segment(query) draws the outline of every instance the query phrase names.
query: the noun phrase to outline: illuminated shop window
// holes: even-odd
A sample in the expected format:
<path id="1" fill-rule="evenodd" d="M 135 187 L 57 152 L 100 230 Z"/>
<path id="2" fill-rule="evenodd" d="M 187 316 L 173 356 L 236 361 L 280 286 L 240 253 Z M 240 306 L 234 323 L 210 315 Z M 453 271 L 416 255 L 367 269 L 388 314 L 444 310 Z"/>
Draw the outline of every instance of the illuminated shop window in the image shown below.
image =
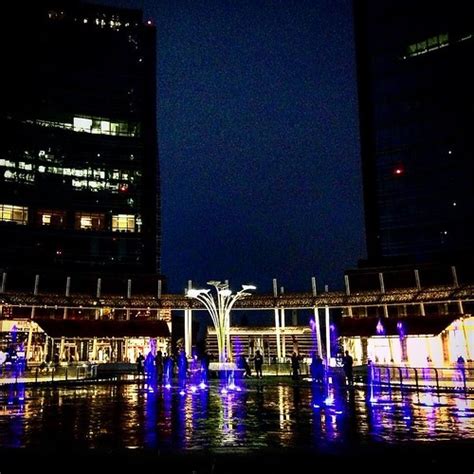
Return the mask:
<path id="1" fill-rule="evenodd" d="M 40 226 L 48 226 L 56 228 L 65 228 L 65 221 L 66 215 L 65 211 L 55 210 L 39 210 L 37 213 L 37 221 Z"/>
<path id="2" fill-rule="evenodd" d="M 28 208 L 23 206 L 8 205 L 6 204 L 0 204 L 0 221 L 6 222 L 10 222 L 18 224 L 25 225 L 28 223 Z"/>
<path id="3" fill-rule="evenodd" d="M 104 214 L 98 213 L 89 213 L 77 212 L 75 215 L 75 228 L 85 230 L 104 230 L 104 224 L 105 218 Z"/>
<path id="4" fill-rule="evenodd" d="M 135 232 L 135 215 L 120 214 L 112 216 L 112 231 L 129 232 Z"/>

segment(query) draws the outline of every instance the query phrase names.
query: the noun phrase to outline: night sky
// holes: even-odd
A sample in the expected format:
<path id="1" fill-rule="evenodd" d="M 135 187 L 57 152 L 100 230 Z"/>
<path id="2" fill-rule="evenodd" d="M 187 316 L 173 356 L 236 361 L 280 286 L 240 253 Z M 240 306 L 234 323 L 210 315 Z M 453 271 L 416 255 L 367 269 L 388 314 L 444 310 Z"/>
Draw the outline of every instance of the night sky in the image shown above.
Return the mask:
<path id="1" fill-rule="evenodd" d="M 288 290 L 310 290 L 310 276 L 316 276 L 320 288 L 327 283 L 331 289 L 343 287 L 343 270 L 354 267 L 365 254 L 358 127 L 352 7 L 349 0 L 110 0 L 98 2 L 143 9 L 145 19 L 153 19 L 158 31 L 158 119 L 160 164 L 161 168 L 163 240 L 162 269 L 168 280 L 168 291 L 182 292 L 189 278 L 200 288 L 210 279 L 228 279 L 234 289 L 242 283 L 255 283 L 261 292 L 270 291 L 273 277 Z"/>

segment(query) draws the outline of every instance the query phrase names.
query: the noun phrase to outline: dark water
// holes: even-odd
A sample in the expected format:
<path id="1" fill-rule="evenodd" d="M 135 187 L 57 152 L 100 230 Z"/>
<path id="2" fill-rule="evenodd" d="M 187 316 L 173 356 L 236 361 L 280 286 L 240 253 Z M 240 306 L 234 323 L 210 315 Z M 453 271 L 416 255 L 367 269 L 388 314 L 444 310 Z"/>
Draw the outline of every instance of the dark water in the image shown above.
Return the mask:
<path id="1" fill-rule="evenodd" d="M 474 401 L 472 396 L 404 393 L 378 394 L 378 404 L 367 403 L 365 392 L 356 388 L 352 393 L 342 389 L 330 393 L 332 402 L 321 389 L 308 385 L 293 385 L 289 383 L 252 381 L 239 392 L 221 393 L 217 383 L 204 390 L 180 392 L 178 387 L 167 389 L 134 384 L 94 385 L 71 387 L 34 388 L 14 387 L 0 389 L 0 447 L 58 448 L 148 448 L 173 451 L 206 449 L 216 452 L 251 452 L 265 448 L 300 448 L 324 451 L 338 445 L 347 446 L 379 442 L 462 440 L 474 438 Z"/>

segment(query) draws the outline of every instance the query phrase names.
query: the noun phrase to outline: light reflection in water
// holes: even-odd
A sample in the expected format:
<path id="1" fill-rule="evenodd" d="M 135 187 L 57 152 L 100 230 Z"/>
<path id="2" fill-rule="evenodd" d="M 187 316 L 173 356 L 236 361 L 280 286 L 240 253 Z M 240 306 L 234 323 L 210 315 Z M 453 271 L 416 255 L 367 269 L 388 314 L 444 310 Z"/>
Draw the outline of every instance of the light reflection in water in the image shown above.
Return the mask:
<path id="1" fill-rule="evenodd" d="M 397 442 L 403 440 L 420 440 L 425 441 L 474 438 L 474 399 L 472 395 L 448 394 L 438 395 L 427 393 L 379 393 L 377 403 L 368 404 L 366 394 L 357 388 L 351 391 L 331 388 L 328 393 L 323 386 L 311 385 L 263 384 L 251 382 L 239 392 L 235 390 L 224 394 L 216 382 L 205 388 L 187 386 L 180 395 L 181 387 L 173 386 L 169 389 L 159 386 L 125 384 L 114 386 L 101 385 L 81 387 L 31 388 L 3 388 L 0 392 L 0 446 L 47 446 L 51 445 L 112 448 L 118 447 L 171 449 L 256 450 L 266 447 L 318 448 L 336 442 L 348 445 L 355 443 L 376 441 Z M 325 403 L 329 397 L 333 402 Z"/>

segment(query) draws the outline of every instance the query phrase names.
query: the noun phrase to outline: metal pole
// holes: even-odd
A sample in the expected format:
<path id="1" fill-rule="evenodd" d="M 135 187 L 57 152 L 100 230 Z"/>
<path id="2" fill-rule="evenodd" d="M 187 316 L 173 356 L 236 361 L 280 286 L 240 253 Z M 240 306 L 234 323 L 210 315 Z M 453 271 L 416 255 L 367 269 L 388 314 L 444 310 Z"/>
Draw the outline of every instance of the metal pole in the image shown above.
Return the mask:
<path id="1" fill-rule="evenodd" d="M 350 288 L 349 277 L 348 275 L 344 275 L 345 285 L 346 296 L 350 296 Z M 352 317 L 353 315 L 351 306 L 347 306 L 347 313 L 349 317 Z"/>
<path id="2" fill-rule="evenodd" d="M 100 298 L 101 294 L 101 278 L 99 278 L 97 279 L 96 296 L 98 298 Z"/>
<path id="3" fill-rule="evenodd" d="M 127 282 L 127 299 L 130 299 L 131 297 L 132 280 L 130 279 L 128 279 Z"/>
<path id="4" fill-rule="evenodd" d="M 282 331 L 281 338 L 281 344 L 282 350 L 281 348 L 282 357 L 286 359 L 286 344 L 285 329 L 286 325 L 285 316 L 285 308 L 282 307 L 280 311 L 281 320 L 281 333 Z"/>
<path id="5" fill-rule="evenodd" d="M 35 280 L 33 294 L 36 296 L 38 294 L 39 286 L 39 274 L 36 274 L 35 276 Z M 31 319 L 33 320 L 35 317 L 35 306 L 33 305 L 31 309 Z"/>
<path id="6" fill-rule="evenodd" d="M 418 290 L 421 290 L 421 283 L 420 281 L 419 270 L 417 269 L 414 270 L 416 286 Z M 425 308 L 423 303 L 420 303 L 420 314 L 423 316 L 425 316 Z"/>
<path id="7" fill-rule="evenodd" d="M 346 295 L 349 296 L 350 294 L 350 290 L 349 277 L 348 275 L 344 275 L 345 287 Z"/>
<path id="8" fill-rule="evenodd" d="M 420 281 L 419 270 L 417 269 L 414 270 L 416 286 L 418 290 L 421 290 L 421 283 Z"/>
<path id="9" fill-rule="evenodd" d="M 456 267 L 455 266 L 451 266 L 451 270 L 453 279 L 453 283 L 456 288 L 460 287 L 459 286 L 459 283 L 457 275 Z M 460 314 L 463 315 L 464 313 L 463 302 L 460 300 L 458 300 L 458 306 Z"/>
<path id="10" fill-rule="evenodd" d="M 273 280 L 273 296 L 276 298 L 278 295 L 277 280 L 275 277 Z"/>
<path id="11" fill-rule="evenodd" d="M 385 287 L 383 273 L 381 272 L 379 272 L 378 277 L 379 275 L 379 279 L 380 289 L 381 293 L 385 294 Z M 388 311 L 388 307 L 387 305 L 383 305 L 384 317 L 388 317 L 389 316 Z"/>
<path id="12" fill-rule="evenodd" d="M 329 368 L 330 361 L 331 357 L 330 336 L 330 317 L 329 306 L 325 305 L 325 315 L 326 337 L 326 360 L 327 368 Z"/>
<path id="13" fill-rule="evenodd" d="M 68 297 L 70 296 L 71 281 L 71 277 L 69 275 L 66 279 L 66 283 L 65 296 Z M 63 319 L 67 319 L 67 311 L 68 313 L 67 307 L 64 307 L 63 315 Z"/>
<path id="14" fill-rule="evenodd" d="M 316 328 L 316 336 L 318 349 L 318 353 L 319 357 L 323 358 L 322 348 L 321 335 L 321 331 L 319 315 L 319 309 L 316 305 L 314 308 L 314 316 Z"/>
<path id="15" fill-rule="evenodd" d="M 311 278 L 312 288 L 312 296 L 315 297 L 317 296 L 317 293 L 316 278 L 314 277 Z"/>
<path id="16" fill-rule="evenodd" d="M 68 297 L 70 296 L 71 281 L 71 277 L 69 275 L 66 279 L 66 285 L 65 296 Z"/>
<path id="17" fill-rule="evenodd" d="M 453 282 L 455 287 L 459 287 L 459 283 L 457 275 L 456 267 L 455 266 L 451 266 L 451 270 L 453 279 Z"/>
<path id="18" fill-rule="evenodd" d="M 385 288 L 383 274 L 382 272 L 379 272 L 378 276 L 379 276 L 380 289 L 381 293 L 385 293 Z"/>
<path id="19" fill-rule="evenodd" d="M 5 292 L 6 284 L 7 274 L 8 273 L 4 272 L 2 274 L 2 280 L 0 288 L 0 293 L 4 293 Z"/>
<path id="20" fill-rule="evenodd" d="M 161 299 L 162 291 L 162 280 L 160 279 L 158 280 L 157 291 L 157 298 L 160 299 Z"/>
<path id="21" fill-rule="evenodd" d="M 192 309 L 185 309 L 184 318 L 185 318 L 184 325 L 184 348 L 186 355 L 188 358 L 192 356 Z M 192 289 L 192 280 L 188 280 L 188 290 Z"/>
<path id="22" fill-rule="evenodd" d="M 30 357 L 31 359 L 30 351 L 31 353 L 31 349 L 33 330 L 33 324 L 31 321 L 29 324 L 29 330 L 27 342 L 26 359 L 27 361 Z"/>
<path id="23" fill-rule="evenodd" d="M 277 357 L 279 363 L 281 360 L 281 348 L 280 333 L 279 314 L 279 310 L 276 306 L 274 309 L 275 323 L 276 339 Z"/>

